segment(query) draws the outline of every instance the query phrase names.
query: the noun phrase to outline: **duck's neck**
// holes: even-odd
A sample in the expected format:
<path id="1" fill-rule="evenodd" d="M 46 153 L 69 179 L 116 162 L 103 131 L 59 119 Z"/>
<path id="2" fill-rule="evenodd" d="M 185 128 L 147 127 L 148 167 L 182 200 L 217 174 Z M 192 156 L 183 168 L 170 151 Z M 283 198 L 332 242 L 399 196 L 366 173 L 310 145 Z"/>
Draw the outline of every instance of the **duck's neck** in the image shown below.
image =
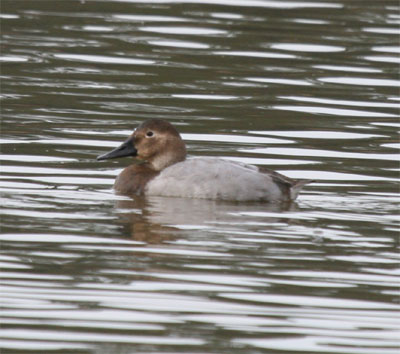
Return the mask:
<path id="1" fill-rule="evenodd" d="M 175 141 L 169 145 L 167 149 L 147 161 L 149 167 L 157 171 L 161 171 L 167 167 L 182 161 L 186 160 L 186 148 L 184 143 L 181 139 L 180 141 Z"/>

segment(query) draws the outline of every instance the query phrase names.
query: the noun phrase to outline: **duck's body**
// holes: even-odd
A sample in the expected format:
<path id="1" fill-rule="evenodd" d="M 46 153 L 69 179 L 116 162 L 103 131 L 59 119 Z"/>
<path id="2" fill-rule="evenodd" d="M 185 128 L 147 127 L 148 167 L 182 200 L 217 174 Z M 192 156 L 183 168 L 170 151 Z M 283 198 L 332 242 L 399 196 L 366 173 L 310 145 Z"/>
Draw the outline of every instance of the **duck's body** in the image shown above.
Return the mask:
<path id="1" fill-rule="evenodd" d="M 295 199 L 297 192 L 296 188 L 292 188 L 289 179 L 279 178 L 277 173 L 273 177 L 270 173 L 262 172 L 258 167 L 213 157 L 200 157 L 188 159 L 170 166 L 165 169 L 149 181 L 144 190 L 145 194 L 162 196 L 198 198 L 220 200 L 249 201 L 271 201 Z"/>
<path id="2" fill-rule="evenodd" d="M 241 201 L 279 201 L 294 200 L 303 186 L 312 180 L 294 180 L 278 173 L 264 168 L 212 157 L 186 158 L 186 149 L 184 143 L 179 134 L 171 124 L 162 120 L 151 120 L 140 125 L 128 140 L 118 148 L 107 154 L 98 157 L 99 160 L 125 156 L 137 156 L 141 162 L 129 166 L 122 171 L 115 181 L 114 188 L 119 193 L 128 195 L 139 194 L 174 197 L 198 198 L 207 199 Z"/>

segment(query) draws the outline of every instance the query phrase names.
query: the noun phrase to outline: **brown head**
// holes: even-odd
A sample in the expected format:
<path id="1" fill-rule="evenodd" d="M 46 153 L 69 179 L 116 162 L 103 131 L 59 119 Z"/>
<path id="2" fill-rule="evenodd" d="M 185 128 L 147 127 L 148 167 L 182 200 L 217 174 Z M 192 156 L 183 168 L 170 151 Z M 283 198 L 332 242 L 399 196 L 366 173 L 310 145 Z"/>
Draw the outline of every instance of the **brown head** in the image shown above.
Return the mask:
<path id="1" fill-rule="evenodd" d="M 186 150 L 185 145 L 178 132 L 169 122 L 159 119 L 153 119 L 145 122 L 138 126 L 131 136 L 120 146 L 108 153 L 98 156 L 96 160 L 102 160 L 128 156 L 133 156 L 142 161 L 146 162 L 150 168 L 159 171 L 173 164 L 184 160 L 186 156 Z"/>

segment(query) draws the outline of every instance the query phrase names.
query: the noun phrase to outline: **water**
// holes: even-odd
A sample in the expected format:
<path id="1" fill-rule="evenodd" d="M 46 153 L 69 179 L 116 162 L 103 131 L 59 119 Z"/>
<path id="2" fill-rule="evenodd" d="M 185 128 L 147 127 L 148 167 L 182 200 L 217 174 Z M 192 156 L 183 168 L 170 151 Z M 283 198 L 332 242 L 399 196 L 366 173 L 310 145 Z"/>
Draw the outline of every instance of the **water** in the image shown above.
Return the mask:
<path id="1" fill-rule="evenodd" d="M 150 352 L 187 353 L 398 353 L 398 299 L 399 277 L 398 237 L 399 107 L 399 9 L 397 1 L 145 1 L 1 1 L 2 170 L 1 179 L 2 205 L 1 251 L 2 353 L 125 353 Z M 115 196 L 111 189 L 115 176 L 130 160 L 97 162 L 94 157 L 120 144 L 139 122 L 149 118 L 164 118 L 176 125 L 187 142 L 190 155 L 216 156 L 270 167 L 292 177 L 318 179 L 290 206 L 166 198 L 130 198 Z"/>

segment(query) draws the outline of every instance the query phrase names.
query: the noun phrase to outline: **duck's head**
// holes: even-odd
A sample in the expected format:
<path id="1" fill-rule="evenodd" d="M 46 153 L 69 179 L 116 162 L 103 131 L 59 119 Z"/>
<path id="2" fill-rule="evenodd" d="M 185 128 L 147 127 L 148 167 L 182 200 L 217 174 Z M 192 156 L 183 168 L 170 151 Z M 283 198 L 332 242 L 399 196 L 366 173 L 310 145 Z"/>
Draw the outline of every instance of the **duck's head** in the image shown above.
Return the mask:
<path id="1" fill-rule="evenodd" d="M 115 149 L 105 154 L 98 156 L 96 160 L 102 160 L 130 156 L 136 157 L 137 159 L 148 163 L 150 168 L 159 171 L 173 164 L 184 160 L 186 156 L 186 150 L 185 145 L 178 132 L 169 122 L 159 119 L 152 119 L 141 124 L 124 143 Z"/>

